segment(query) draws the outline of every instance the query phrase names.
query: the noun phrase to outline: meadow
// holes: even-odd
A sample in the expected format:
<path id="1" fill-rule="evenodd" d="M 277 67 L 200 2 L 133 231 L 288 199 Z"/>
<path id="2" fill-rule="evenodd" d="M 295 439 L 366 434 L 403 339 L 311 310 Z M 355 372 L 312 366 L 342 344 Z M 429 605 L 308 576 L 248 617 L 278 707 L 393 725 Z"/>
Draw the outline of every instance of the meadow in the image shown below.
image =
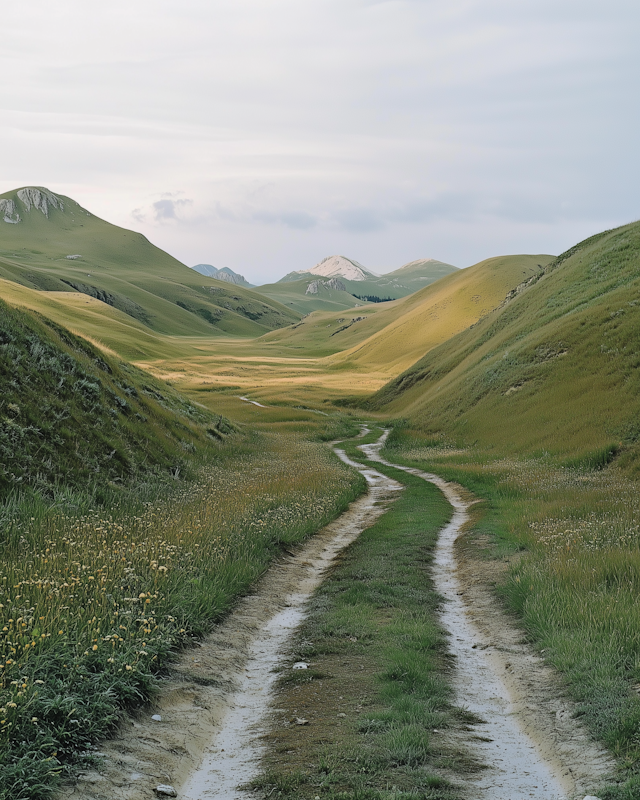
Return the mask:
<path id="1" fill-rule="evenodd" d="M 352 408 L 363 407 L 380 421 L 402 416 L 387 444 L 390 460 L 427 468 L 466 487 L 485 500 L 470 541 L 489 534 L 496 559 L 507 553 L 514 563 L 497 589 L 506 609 L 518 617 L 530 641 L 559 672 L 591 731 L 620 758 L 620 783 L 607 789 L 604 800 L 640 798 L 640 619 L 636 600 L 640 582 L 640 502 L 636 491 L 640 457 L 637 392 L 640 227 L 636 224 L 597 235 L 559 256 L 497 257 L 449 275 L 404 299 L 350 309 L 316 311 L 299 322 L 298 314 L 246 291 L 197 276 L 132 233 L 114 228 L 69 204 L 69 216 L 31 217 L 29 229 L 10 226 L 13 239 L 0 255 L 0 290 L 10 303 L 40 312 L 24 316 L 2 304 L 0 442 L 8 459 L 0 517 L 4 554 L 0 584 L 0 800 L 46 798 L 62 773 L 91 758 L 93 744 L 114 729 L 126 709 L 146 700 L 173 653 L 207 632 L 280 552 L 333 518 L 363 487 L 360 479 L 338 463 L 319 442 L 355 434 Z M 388 690 L 362 739 L 352 738 L 348 747 L 369 749 L 382 792 L 382 754 L 394 739 L 415 743 L 423 758 L 405 784 L 407 790 L 452 797 L 452 786 L 420 783 L 420 769 L 441 757 L 410 714 L 407 730 Z M 381 622 L 379 597 L 366 606 L 357 567 L 324 590 L 324 623 L 339 633 L 322 635 L 327 649 L 349 628 L 356 605 L 364 634 L 346 638 L 370 643 L 366 630 Z M 453 725 L 438 632 L 424 619 L 438 690 L 425 718 Z M 394 537 L 401 529 L 411 540 L 413 506 L 401 506 L 362 541 L 401 555 L 406 543 Z M 360 793 L 358 758 L 337 758 L 309 778 L 304 792 L 333 773 L 333 787 Z M 382 665 L 405 634 L 400 608 L 370 659 Z M 423 579 L 430 553 L 420 551 L 418 575 L 395 571 L 393 585 L 408 587 L 399 604 L 410 608 L 414 579 Z M 365 574 L 389 565 L 359 550 Z M 44 243 L 54 221 L 59 229 L 54 242 Z M 38 252 L 23 238 L 36 236 L 44 249 Z M 420 602 L 434 606 L 428 589 Z"/>
<path id="2" fill-rule="evenodd" d="M 640 588 L 640 499 L 635 478 L 616 466 L 587 462 L 562 466 L 547 456 L 521 458 L 498 456 L 476 448 L 462 448 L 441 438 L 430 438 L 400 425 L 390 438 L 385 452 L 391 460 L 427 469 L 465 486 L 485 501 L 469 540 L 488 535 L 493 543 L 491 557 L 500 559 L 508 553 L 513 563 L 496 590 L 506 609 L 517 617 L 531 644 L 557 669 L 568 692 L 578 702 L 578 713 L 595 737 L 604 742 L 620 761 L 620 783 L 612 786 L 603 795 L 604 800 L 631 800 L 640 796 L 640 612 L 637 599 Z"/>
<path id="3" fill-rule="evenodd" d="M 324 446 L 294 434 L 247 433 L 218 448 L 217 457 L 201 465 L 197 480 L 142 486 L 107 507 L 90 506 L 94 499 L 71 494 L 52 503 L 37 497 L 8 499 L 0 510 L 5 539 L 0 589 L 0 798 L 15 800 L 49 797 L 60 774 L 91 757 L 91 746 L 115 728 L 126 709 L 152 696 L 158 675 L 176 651 L 204 634 L 228 611 L 237 596 L 247 591 L 282 549 L 303 539 L 334 517 L 364 488 L 362 479 L 342 465 Z"/>

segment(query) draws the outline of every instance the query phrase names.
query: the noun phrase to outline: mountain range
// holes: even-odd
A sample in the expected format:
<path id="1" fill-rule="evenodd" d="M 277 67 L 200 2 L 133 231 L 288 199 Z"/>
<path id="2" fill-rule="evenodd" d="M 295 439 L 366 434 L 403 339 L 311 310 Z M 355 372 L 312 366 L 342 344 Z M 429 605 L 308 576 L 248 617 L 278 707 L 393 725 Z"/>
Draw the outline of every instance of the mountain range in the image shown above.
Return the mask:
<path id="1" fill-rule="evenodd" d="M 356 261 L 340 255 L 334 255 L 324 259 L 310 269 L 291 272 L 275 283 L 256 287 L 256 291 L 303 314 L 318 310 L 339 310 L 406 297 L 445 276 L 457 271 L 457 267 L 432 259 L 417 259 L 394 271 L 381 275 L 377 275 Z"/>
<path id="2" fill-rule="evenodd" d="M 119 312 L 146 331 L 166 335 L 208 336 L 222 334 L 255 336 L 296 321 L 300 316 L 290 309 L 239 285 L 234 285 L 197 273 L 154 245 L 141 234 L 115 226 L 93 215 L 69 197 L 58 195 L 43 187 L 24 187 L 0 195 L 0 278 L 28 288 L 48 293 L 74 293 L 95 299 Z"/>
<path id="3" fill-rule="evenodd" d="M 219 269 L 209 264 L 197 264 L 191 268 L 201 274 L 210 277 L 216 278 L 223 281 L 248 288 L 253 288 L 253 284 L 248 283 L 243 275 L 238 274 L 229 268 L 225 267 Z"/>

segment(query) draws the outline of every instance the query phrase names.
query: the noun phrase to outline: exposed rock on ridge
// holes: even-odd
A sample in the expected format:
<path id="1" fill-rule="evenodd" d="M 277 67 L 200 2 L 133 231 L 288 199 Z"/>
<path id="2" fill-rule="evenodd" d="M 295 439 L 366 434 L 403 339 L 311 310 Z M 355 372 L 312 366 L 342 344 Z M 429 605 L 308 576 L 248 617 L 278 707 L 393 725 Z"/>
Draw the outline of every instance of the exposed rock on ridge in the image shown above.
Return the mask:
<path id="1" fill-rule="evenodd" d="M 357 262 L 340 255 L 326 257 L 313 267 L 307 270 L 298 271 L 302 273 L 309 273 L 329 278 L 336 277 L 340 277 L 347 280 L 360 281 L 364 281 L 369 279 L 375 274 Z"/>
<path id="2" fill-rule="evenodd" d="M 17 191 L 16 196 L 23 206 L 26 212 L 30 212 L 32 207 L 40 211 L 48 218 L 51 207 L 64 211 L 64 204 L 61 198 L 45 188 L 41 187 L 25 187 Z M 19 212 L 17 203 L 12 198 L 4 198 L 0 200 L 0 213 L 5 223 L 17 224 L 21 222 L 22 218 Z"/>
<path id="3" fill-rule="evenodd" d="M 324 287 L 338 291 L 347 291 L 346 285 L 336 277 L 334 277 L 326 281 L 318 280 L 310 282 L 304 294 L 318 294 L 319 288 Z"/>
<path id="4" fill-rule="evenodd" d="M 247 287 L 251 287 L 253 285 L 246 281 L 245 277 L 226 267 L 219 269 L 209 264 L 198 264 L 191 268 L 201 274 L 236 285 Z"/>
<path id="5" fill-rule="evenodd" d="M 13 200 L 9 199 L 0 199 L 0 212 L 3 216 L 4 222 L 14 224 L 20 223 L 21 219 Z"/>

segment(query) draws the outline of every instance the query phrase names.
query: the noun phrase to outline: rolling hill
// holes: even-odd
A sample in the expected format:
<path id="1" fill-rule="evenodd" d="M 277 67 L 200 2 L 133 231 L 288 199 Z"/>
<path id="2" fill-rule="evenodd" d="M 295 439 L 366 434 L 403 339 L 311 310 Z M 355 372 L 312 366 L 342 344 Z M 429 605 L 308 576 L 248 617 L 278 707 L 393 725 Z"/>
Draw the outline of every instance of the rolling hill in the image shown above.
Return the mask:
<path id="1" fill-rule="evenodd" d="M 274 301 L 289 307 L 300 314 L 304 315 L 321 310 L 333 310 L 340 311 L 366 305 L 366 301 L 361 300 L 353 295 L 346 287 L 352 283 L 338 277 L 324 278 L 308 273 L 303 277 L 293 281 L 280 282 L 256 287 L 255 291 Z"/>
<path id="2" fill-rule="evenodd" d="M 55 194 L 42 187 L 26 187 L 0 195 L 0 277 L 43 292 L 80 292 L 118 310 L 152 331 L 173 336 L 203 336 L 222 333 L 237 336 L 258 336 L 270 330 L 290 324 L 298 319 L 298 314 L 245 288 L 200 275 L 153 245 L 142 235 L 110 224 L 96 217 L 69 198 Z"/>
<path id="3" fill-rule="evenodd" d="M 318 311 L 293 326 L 265 335 L 260 341 L 276 344 L 293 352 L 320 357 L 333 356 L 326 362 L 331 369 L 343 368 L 350 363 L 354 368 L 381 370 L 389 376 L 396 375 L 433 347 L 477 321 L 501 303 L 509 291 L 524 279 L 538 273 L 553 257 L 546 255 L 513 255 L 488 259 L 466 269 L 453 272 L 409 296 L 392 302 L 371 304 L 352 309 L 347 313 Z"/>
<path id="4" fill-rule="evenodd" d="M 232 430 L 227 422 L 181 398 L 174 390 L 131 366 L 109 356 L 50 320 L 33 313 L 13 308 L 0 300 L 0 500 L 15 491 L 30 488 L 48 493 L 67 487 L 87 491 L 114 486 L 124 486 L 151 473 L 175 471 L 184 465 L 187 453 L 202 449 L 212 437 L 219 439 Z"/>
<path id="5" fill-rule="evenodd" d="M 382 275 L 376 275 L 357 262 L 341 256 L 331 256 L 323 260 L 309 270 L 290 273 L 276 283 L 257 287 L 255 290 L 304 314 L 317 310 L 343 309 L 352 308 L 371 302 L 388 301 L 405 297 L 457 270 L 456 267 L 431 259 L 416 260 L 392 272 Z M 332 280 L 339 282 L 341 294 L 335 293 L 335 287 L 326 288 Z"/>
<path id="6" fill-rule="evenodd" d="M 295 324 L 252 340 L 224 338 L 193 342 L 194 353 L 140 360 L 140 365 L 188 391 L 243 393 L 266 404 L 306 405 L 330 411 L 332 402 L 344 403 L 345 397 L 365 399 L 412 365 L 421 356 L 489 313 L 525 278 L 537 275 L 553 256 L 501 256 L 456 272 L 408 297 L 388 303 L 378 303 L 342 311 L 316 311 Z"/>
<path id="7" fill-rule="evenodd" d="M 640 222 L 595 235 L 566 251 L 513 291 L 501 306 L 473 326 L 437 346 L 382 389 L 372 398 L 371 407 L 405 416 L 425 431 L 445 431 L 462 443 L 475 442 L 502 452 L 547 454 L 605 462 L 621 450 L 621 463 L 638 461 L 640 453 Z"/>

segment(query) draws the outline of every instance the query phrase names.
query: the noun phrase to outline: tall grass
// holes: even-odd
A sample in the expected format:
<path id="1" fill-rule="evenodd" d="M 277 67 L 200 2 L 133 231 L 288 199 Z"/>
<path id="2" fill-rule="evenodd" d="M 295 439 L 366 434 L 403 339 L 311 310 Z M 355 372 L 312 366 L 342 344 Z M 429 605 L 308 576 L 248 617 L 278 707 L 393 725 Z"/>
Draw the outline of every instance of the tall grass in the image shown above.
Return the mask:
<path id="1" fill-rule="evenodd" d="M 499 552 L 522 551 L 498 590 L 510 609 L 518 614 L 528 635 L 549 662 L 561 672 L 572 695 L 578 702 L 578 711 L 593 732 L 634 772 L 640 771 L 640 498 L 637 482 L 614 466 L 603 469 L 599 460 L 582 464 L 580 468 L 557 467 L 549 457 L 492 459 L 476 451 L 429 447 L 401 430 L 393 438 L 395 445 L 389 457 L 429 468 L 447 478 L 459 481 L 487 501 L 479 530 L 492 534 L 500 544 Z M 604 795 L 607 799 L 640 797 L 634 776 L 623 786 L 614 786 Z"/>
<path id="2" fill-rule="evenodd" d="M 30 517 L 21 505 L 5 507 L 3 530 L 4 557 L 0 572 L 0 799 L 46 798 L 61 770 L 78 759 L 80 753 L 114 727 L 126 706 L 143 701 L 153 693 L 154 677 L 172 651 L 205 632 L 227 611 L 237 595 L 250 587 L 282 545 L 296 543 L 337 514 L 361 489 L 361 478 L 342 466 L 327 449 L 294 436 L 248 436 L 235 453 L 228 451 L 217 465 L 209 465 L 194 484 L 177 485 L 164 501 L 124 501 L 110 512 L 93 508 L 74 514 L 55 505 Z"/>

